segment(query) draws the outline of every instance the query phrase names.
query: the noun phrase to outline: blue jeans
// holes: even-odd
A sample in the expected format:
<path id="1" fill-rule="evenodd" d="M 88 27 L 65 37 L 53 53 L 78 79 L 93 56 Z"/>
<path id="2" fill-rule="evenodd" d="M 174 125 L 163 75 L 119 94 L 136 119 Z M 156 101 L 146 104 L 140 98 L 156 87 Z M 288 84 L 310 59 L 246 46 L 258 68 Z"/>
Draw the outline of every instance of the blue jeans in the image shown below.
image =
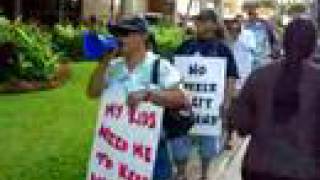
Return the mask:
<path id="1" fill-rule="evenodd" d="M 168 150 L 167 145 L 167 143 L 163 140 L 161 140 L 159 144 L 158 151 L 156 157 L 155 165 L 154 169 L 153 180 L 167 180 L 171 178 L 172 174 L 172 166 Z"/>
<path id="2" fill-rule="evenodd" d="M 172 154 L 174 161 L 185 161 L 188 159 L 193 147 L 193 140 L 198 146 L 199 144 L 199 152 L 201 160 L 210 161 L 214 158 L 215 158 L 220 154 L 223 149 L 223 146 L 221 137 L 217 136 L 183 136 L 170 140 L 171 150 L 172 148 Z"/>

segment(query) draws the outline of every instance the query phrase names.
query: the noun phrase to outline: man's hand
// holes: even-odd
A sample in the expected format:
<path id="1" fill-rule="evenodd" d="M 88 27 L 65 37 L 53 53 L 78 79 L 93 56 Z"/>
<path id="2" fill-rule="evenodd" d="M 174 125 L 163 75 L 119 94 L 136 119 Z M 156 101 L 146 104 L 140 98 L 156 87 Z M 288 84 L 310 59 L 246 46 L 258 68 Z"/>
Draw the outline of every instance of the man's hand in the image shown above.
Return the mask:
<path id="1" fill-rule="evenodd" d="M 219 109 L 220 112 L 220 116 L 223 120 L 227 120 L 227 117 L 229 109 L 229 105 L 224 104 L 222 105 L 221 105 Z"/>
<path id="2" fill-rule="evenodd" d="M 188 106 L 187 100 L 184 93 L 181 90 L 177 89 L 173 89 L 171 90 L 151 91 L 146 90 L 142 91 L 133 92 L 129 94 L 128 99 L 128 105 L 131 106 L 136 106 L 140 103 L 144 101 L 151 102 L 156 105 L 171 109 L 180 109 L 185 108 L 187 104 Z"/>
<path id="3" fill-rule="evenodd" d="M 87 88 L 87 93 L 88 97 L 92 98 L 96 98 L 102 95 L 103 89 L 107 87 L 107 83 L 106 85 L 107 79 L 108 77 L 107 76 L 108 66 L 111 60 L 115 57 L 116 57 L 118 51 L 112 51 L 114 52 L 107 53 L 100 61 L 98 65 L 91 76 L 88 87 Z"/>
<path id="4" fill-rule="evenodd" d="M 231 151 L 235 149 L 236 143 L 235 137 L 233 131 L 233 119 L 231 119 L 230 114 L 230 107 L 231 109 L 230 103 L 226 103 L 226 102 L 221 106 L 220 107 L 220 114 L 222 121 L 222 125 L 225 132 L 226 138 L 225 146 L 226 150 L 231 150 Z"/>
<path id="5" fill-rule="evenodd" d="M 132 107 L 133 108 L 137 107 L 140 103 L 147 100 L 147 97 L 149 93 L 146 91 L 135 91 L 137 92 L 133 92 L 128 95 L 128 106 Z"/>
<path id="6" fill-rule="evenodd" d="M 117 57 L 117 56 L 119 52 L 119 50 L 114 50 L 111 52 L 107 53 L 102 57 L 101 62 L 103 64 L 107 64 L 105 65 L 109 64 L 110 61 L 116 57 Z"/>

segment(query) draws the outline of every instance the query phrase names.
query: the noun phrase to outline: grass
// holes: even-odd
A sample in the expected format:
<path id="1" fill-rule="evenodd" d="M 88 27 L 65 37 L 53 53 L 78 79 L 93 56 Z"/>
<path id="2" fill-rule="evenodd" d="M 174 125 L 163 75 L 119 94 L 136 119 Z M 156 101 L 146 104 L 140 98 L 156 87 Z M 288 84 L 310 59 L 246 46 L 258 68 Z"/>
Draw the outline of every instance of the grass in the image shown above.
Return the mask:
<path id="1" fill-rule="evenodd" d="M 85 94 L 85 89 L 89 76 L 95 64 L 87 63 L 81 63 L 72 65 L 72 78 L 61 88 L 49 91 L 36 92 L 24 94 L 4 95 L 0 95 L 0 180 L 78 180 L 85 179 L 88 160 L 90 152 L 97 112 L 98 110 L 97 101 L 88 100 Z"/>

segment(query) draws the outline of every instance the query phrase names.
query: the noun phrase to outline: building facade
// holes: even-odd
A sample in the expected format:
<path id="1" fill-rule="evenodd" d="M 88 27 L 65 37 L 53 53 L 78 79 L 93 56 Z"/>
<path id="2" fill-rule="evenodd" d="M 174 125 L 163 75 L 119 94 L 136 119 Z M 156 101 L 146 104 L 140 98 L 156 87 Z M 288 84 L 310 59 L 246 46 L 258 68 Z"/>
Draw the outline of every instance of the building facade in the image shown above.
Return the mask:
<path id="1" fill-rule="evenodd" d="M 120 14 L 141 14 L 149 12 L 156 13 L 160 13 L 175 18 L 179 15 L 185 15 L 189 12 L 189 15 L 195 15 L 202 9 L 214 9 L 222 17 L 229 16 L 233 16 L 242 12 L 243 3 L 251 0 L 0 0 L 0 9 L 4 9 L 7 15 L 11 18 L 22 16 L 27 19 L 33 16 L 39 17 L 45 21 L 56 21 L 68 18 L 77 21 L 80 19 L 87 18 L 91 16 L 95 16 L 101 19 L 105 19 L 111 15 L 116 16 Z M 276 0 L 282 2 L 291 0 Z M 294 0 L 297 1 L 304 1 L 302 0 Z"/>
<path id="2" fill-rule="evenodd" d="M 14 19 L 21 16 L 23 20 L 35 19 L 42 22 L 42 23 L 46 23 L 50 24 L 64 19 L 72 19 L 76 21 L 81 17 L 81 12 L 82 4 L 81 0 L 0 0 L 0 9 L 2 9 L 7 17 L 11 19 Z"/>

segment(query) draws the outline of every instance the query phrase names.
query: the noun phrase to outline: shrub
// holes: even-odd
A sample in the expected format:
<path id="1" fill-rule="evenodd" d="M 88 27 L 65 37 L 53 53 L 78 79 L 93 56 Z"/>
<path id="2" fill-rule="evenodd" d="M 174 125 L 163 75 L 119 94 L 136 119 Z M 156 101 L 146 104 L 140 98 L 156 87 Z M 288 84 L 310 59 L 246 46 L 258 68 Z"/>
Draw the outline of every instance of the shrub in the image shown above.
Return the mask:
<path id="1" fill-rule="evenodd" d="M 152 29 L 151 31 L 155 34 L 155 38 L 158 49 L 160 53 L 160 54 L 164 55 L 173 53 L 174 52 L 175 52 L 178 47 L 182 42 L 185 39 L 186 35 L 183 29 L 183 28 L 178 27 L 173 25 L 158 25 L 151 28 Z"/>
<path id="2" fill-rule="evenodd" d="M 53 47 L 56 52 L 61 52 L 65 58 L 66 57 L 75 60 L 82 58 L 83 37 L 83 33 L 86 29 L 86 27 L 81 25 L 75 26 L 71 24 L 57 24 L 53 27 L 52 34 L 52 39 Z M 108 32 L 106 27 L 102 25 L 96 27 L 96 29 L 97 33 L 102 34 L 107 34 Z"/>
<path id="3" fill-rule="evenodd" d="M 47 33 L 41 31 L 36 27 L 29 25 L 24 24 L 20 22 L 11 23 L 3 18 L 0 22 L 0 31 L 2 32 L 0 36 L 0 43 L 9 42 L 13 42 L 16 46 L 16 52 L 18 56 L 18 69 L 14 73 L 18 78 L 28 80 L 34 80 L 45 81 L 49 80 L 53 78 L 57 68 L 58 62 L 60 55 L 52 50 L 51 45 L 51 35 Z"/>
<path id="4" fill-rule="evenodd" d="M 56 52 L 60 52 L 62 53 L 64 57 L 68 57 L 77 58 L 81 55 L 82 43 L 82 38 L 81 34 L 82 32 L 80 28 L 74 28 L 71 24 L 67 25 L 57 24 L 53 27 L 52 34 L 52 39 L 53 47 Z"/>
<path id="5" fill-rule="evenodd" d="M 289 15 L 293 15 L 299 13 L 297 14 L 305 12 L 307 8 L 306 5 L 305 5 L 301 3 L 297 3 L 290 5 L 288 8 L 288 13 Z"/>

